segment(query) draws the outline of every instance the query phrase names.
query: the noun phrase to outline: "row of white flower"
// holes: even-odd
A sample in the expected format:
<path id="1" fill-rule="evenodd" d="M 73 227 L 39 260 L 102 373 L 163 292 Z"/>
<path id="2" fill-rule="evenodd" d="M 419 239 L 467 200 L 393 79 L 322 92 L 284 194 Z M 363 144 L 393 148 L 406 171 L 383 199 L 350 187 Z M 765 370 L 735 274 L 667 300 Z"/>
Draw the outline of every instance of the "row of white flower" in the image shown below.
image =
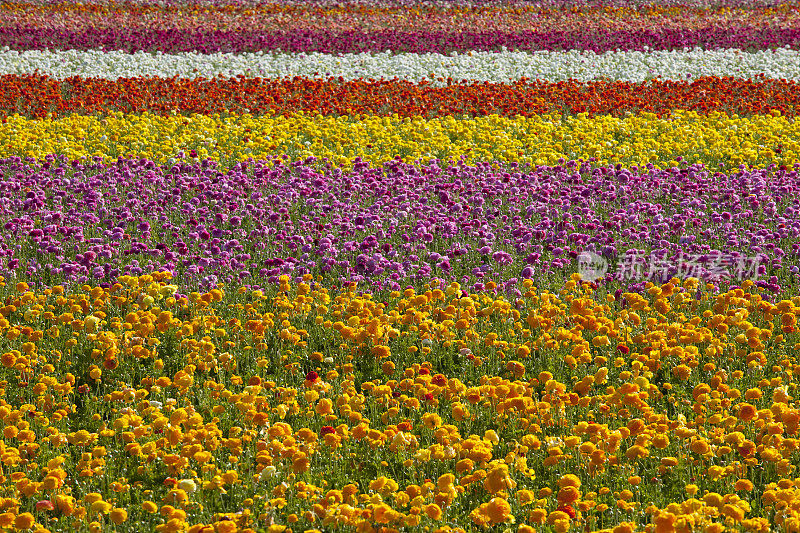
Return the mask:
<path id="1" fill-rule="evenodd" d="M 746 52 L 734 49 L 708 50 L 607 52 L 602 54 L 578 51 L 554 52 L 472 52 L 460 54 L 365 53 L 336 55 L 319 53 L 297 54 L 274 53 L 212 54 L 187 53 L 169 54 L 140 52 L 133 54 L 115 51 L 24 51 L 0 50 L 0 74 L 30 74 L 35 72 L 59 79 L 75 76 L 115 79 L 122 77 L 171 77 L 190 78 L 235 77 L 240 75 L 273 79 L 297 76 L 312 78 L 342 77 L 346 79 L 401 79 L 416 82 L 428 80 L 437 85 L 449 77 L 456 81 L 512 82 L 523 78 L 553 81 L 572 79 L 579 81 L 603 79 L 638 82 L 654 78 L 677 80 L 689 80 L 703 76 L 749 78 L 762 75 L 768 78 L 800 80 L 800 51 L 782 48 L 772 51 Z"/>

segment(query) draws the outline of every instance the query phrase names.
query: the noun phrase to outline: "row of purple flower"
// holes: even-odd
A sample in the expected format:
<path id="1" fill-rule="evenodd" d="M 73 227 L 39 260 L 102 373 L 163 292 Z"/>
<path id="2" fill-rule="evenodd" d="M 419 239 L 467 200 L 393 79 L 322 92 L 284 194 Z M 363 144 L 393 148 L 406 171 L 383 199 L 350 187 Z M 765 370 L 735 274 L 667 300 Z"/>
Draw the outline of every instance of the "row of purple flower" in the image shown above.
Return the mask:
<path id="1" fill-rule="evenodd" d="M 181 276 L 183 284 L 199 286 L 232 281 L 259 286 L 286 274 L 296 279 L 309 272 L 335 286 L 351 281 L 366 282 L 379 289 L 398 289 L 417 280 L 447 278 L 479 290 L 490 280 L 513 292 L 520 278 L 560 279 L 578 270 L 581 254 L 589 254 L 610 264 L 599 281 L 622 281 L 614 274 L 635 255 L 673 266 L 662 271 L 665 276 L 681 273 L 689 256 L 701 264 L 696 274 L 719 283 L 719 258 L 736 261 L 754 257 L 753 277 L 775 292 L 796 278 L 800 247 L 800 205 L 798 168 L 783 170 L 772 168 L 726 174 L 711 172 L 699 165 L 664 170 L 594 167 L 588 162 L 569 161 L 559 166 L 530 168 L 434 163 L 419 167 L 392 160 L 379 169 L 360 162 L 349 172 L 321 161 L 285 163 L 283 159 L 244 163 L 223 172 L 212 161 L 181 160 L 169 167 L 146 160 L 118 160 L 113 165 L 51 157 L 44 161 L 13 159 L 0 160 L 5 179 L 0 184 L 0 274 L 54 282 L 110 282 L 120 275 L 167 269 Z M 628 271 L 625 283 L 644 284 Z M 648 276 L 648 270 L 639 265 L 633 273 Z"/>

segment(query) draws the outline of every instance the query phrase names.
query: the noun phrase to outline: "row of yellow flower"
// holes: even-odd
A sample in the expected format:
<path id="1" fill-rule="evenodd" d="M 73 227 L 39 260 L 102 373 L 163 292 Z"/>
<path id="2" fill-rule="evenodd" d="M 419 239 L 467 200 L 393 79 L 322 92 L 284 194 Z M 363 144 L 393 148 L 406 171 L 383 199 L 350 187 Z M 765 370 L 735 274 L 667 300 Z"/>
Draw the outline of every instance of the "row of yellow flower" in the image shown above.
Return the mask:
<path id="1" fill-rule="evenodd" d="M 552 116 L 514 117 L 487 116 L 470 119 L 443 117 L 433 119 L 365 116 L 360 118 L 309 116 L 192 116 L 118 115 L 106 117 L 77 115 L 54 120 L 30 120 L 15 115 L 0 126 L 0 156 L 42 157 L 53 152 L 73 158 L 99 156 L 107 159 L 126 154 L 164 162 L 182 152 L 229 163 L 251 158 L 260 159 L 283 153 L 295 158 L 318 157 L 347 166 L 357 157 L 379 164 L 400 155 L 408 161 L 465 157 L 466 161 L 498 161 L 553 165 L 560 159 L 597 158 L 601 163 L 652 164 L 660 168 L 674 166 L 678 158 L 709 165 L 776 164 L 790 166 L 798 161 L 800 125 L 792 119 L 776 115 L 744 117 L 715 113 L 707 115 L 678 110 L 672 116 L 660 118 L 647 113 L 625 117 Z"/>
<path id="2" fill-rule="evenodd" d="M 20 530 L 133 529 L 147 527 L 161 532 L 258 530 L 279 531 L 355 527 L 358 532 L 435 526 L 440 531 L 506 524 L 520 531 L 582 529 L 721 532 L 729 525 L 752 531 L 800 528 L 800 479 L 792 479 L 800 453 L 797 391 L 800 297 L 770 304 L 750 285 L 716 296 L 704 292 L 696 279 L 649 287 L 645 294 L 604 295 L 573 277 L 558 294 L 539 290 L 526 280 L 523 297 L 511 302 L 498 293 L 466 294 L 455 282 L 446 287 L 391 293 L 383 303 L 351 286 L 335 295 L 308 279 L 293 287 L 285 277 L 273 292 L 216 289 L 183 297 L 165 272 L 123 279 L 108 289 L 85 286 L 72 293 L 59 286 L 33 292 L 24 281 L 7 288 L 0 312 L 0 338 L 5 379 L 0 384 L 0 488 L 0 527 Z"/>

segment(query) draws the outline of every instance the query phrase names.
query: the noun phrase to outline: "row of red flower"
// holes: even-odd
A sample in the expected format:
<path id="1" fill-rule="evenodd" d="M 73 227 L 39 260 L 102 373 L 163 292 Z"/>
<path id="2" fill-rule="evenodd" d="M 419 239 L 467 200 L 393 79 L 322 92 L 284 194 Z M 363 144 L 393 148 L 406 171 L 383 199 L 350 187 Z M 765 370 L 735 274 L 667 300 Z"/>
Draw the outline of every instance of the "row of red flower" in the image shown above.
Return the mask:
<path id="1" fill-rule="evenodd" d="M 513 84 L 483 83 L 449 83 L 445 86 L 403 81 L 346 81 L 341 79 L 319 80 L 300 78 L 282 80 L 223 78 L 201 80 L 148 78 L 128 78 L 115 81 L 74 77 L 60 81 L 39 75 L 0 75 L 0 114 L 16 114 L 37 118 L 75 114 L 105 114 L 114 112 L 167 114 L 172 112 L 210 114 L 220 113 L 289 114 L 301 112 L 328 115 L 366 114 L 434 117 L 446 115 L 532 115 L 549 113 L 570 114 L 578 113 L 623 115 L 627 112 L 669 113 L 672 109 L 684 109 L 707 113 L 717 111 L 738 114 L 765 114 L 776 110 L 793 117 L 800 109 L 800 84 L 790 81 L 766 79 L 759 80 L 707 77 L 690 82 L 653 80 L 642 83 L 602 81 L 586 83 L 576 82 L 547 82 L 523 80 Z"/>

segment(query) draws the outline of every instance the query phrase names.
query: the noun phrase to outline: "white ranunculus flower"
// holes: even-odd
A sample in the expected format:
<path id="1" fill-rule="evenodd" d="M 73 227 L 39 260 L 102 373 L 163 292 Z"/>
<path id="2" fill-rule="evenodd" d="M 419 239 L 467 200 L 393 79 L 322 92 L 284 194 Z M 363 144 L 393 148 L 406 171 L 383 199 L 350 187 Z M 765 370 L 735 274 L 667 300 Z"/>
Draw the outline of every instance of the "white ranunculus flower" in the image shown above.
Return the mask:
<path id="1" fill-rule="evenodd" d="M 270 478 L 276 474 L 277 470 L 275 466 L 270 465 L 265 467 L 261 472 L 259 476 L 259 480 L 264 481 Z"/>
<path id="2" fill-rule="evenodd" d="M 689 80 L 704 76 L 724 76 L 751 78 L 760 75 L 774 79 L 800 80 L 800 51 L 784 48 L 750 53 L 735 49 L 711 50 L 694 49 L 655 51 L 612 51 L 598 54 L 590 51 L 488 52 L 453 53 L 447 55 L 432 53 L 417 54 L 384 52 L 349 54 L 302 53 L 298 54 L 266 52 L 233 54 L 229 53 L 202 54 L 194 52 L 173 54 L 140 52 L 129 54 L 121 51 L 77 50 L 58 51 L 46 50 L 14 51 L 4 47 L 0 52 L 0 74 L 28 74 L 36 72 L 60 79 L 72 76 L 95 77 L 115 80 L 120 77 L 153 76 L 157 77 L 212 78 L 220 75 L 232 77 L 241 75 L 274 79 L 298 76 L 311 78 L 340 77 L 347 79 L 397 79 L 415 81 L 427 80 L 434 85 L 445 84 L 438 78 L 465 81 L 508 83 L 524 78 L 547 81 L 575 80 L 584 82 L 599 79 L 638 82 L 657 77 L 674 80 Z"/>
<path id="3" fill-rule="evenodd" d="M 187 494 L 191 494 L 197 491 L 197 487 L 196 483 L 190 479 L 183 479 L 178 482 L 178 487 L 182 490 L 184 490 Z"/>

